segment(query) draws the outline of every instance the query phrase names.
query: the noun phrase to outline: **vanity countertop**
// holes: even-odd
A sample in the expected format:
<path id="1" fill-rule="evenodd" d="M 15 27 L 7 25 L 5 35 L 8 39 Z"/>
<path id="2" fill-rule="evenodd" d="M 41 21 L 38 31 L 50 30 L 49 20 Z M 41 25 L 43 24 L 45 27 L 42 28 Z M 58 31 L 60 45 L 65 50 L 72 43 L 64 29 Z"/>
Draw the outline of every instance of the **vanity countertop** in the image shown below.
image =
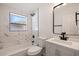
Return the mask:
<path id="1" fill-rule="evenodd" d="M 53 38 L 46 40 L 48 42 L 60 45 L 66 47 L 79 51 L 79 42 L 72 41 L 68 40 L 67 41 L 56 39 L 58 38 Z"/>

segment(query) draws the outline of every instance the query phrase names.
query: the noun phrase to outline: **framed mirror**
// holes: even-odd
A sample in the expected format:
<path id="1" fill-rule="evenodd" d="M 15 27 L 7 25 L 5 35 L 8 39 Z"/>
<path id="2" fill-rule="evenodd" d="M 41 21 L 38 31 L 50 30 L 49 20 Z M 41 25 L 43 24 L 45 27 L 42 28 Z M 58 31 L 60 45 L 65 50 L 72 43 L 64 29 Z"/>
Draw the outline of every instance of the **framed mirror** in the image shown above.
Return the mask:
<path id="1" fill-rule="evenodd" d="M 56 34 L 61 34 L 62 32 L 66 32 L 66 34 L 71 35 L 79 35 L 79 3 L 61 3 L 53 7 L 53 33 Z"/>

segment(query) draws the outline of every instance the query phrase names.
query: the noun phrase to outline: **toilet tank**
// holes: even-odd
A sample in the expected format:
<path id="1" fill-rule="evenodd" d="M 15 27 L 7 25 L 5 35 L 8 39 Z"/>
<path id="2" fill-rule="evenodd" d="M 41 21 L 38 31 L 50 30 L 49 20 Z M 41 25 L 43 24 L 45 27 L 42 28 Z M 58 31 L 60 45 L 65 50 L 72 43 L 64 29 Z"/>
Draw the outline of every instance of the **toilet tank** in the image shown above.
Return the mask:
<path id="1" fill-rule="evenodd" d="M 45 37 L 38 37 L 38 45 L 41 47 L 45 47 L 45 41 L 48 39 Z"/>

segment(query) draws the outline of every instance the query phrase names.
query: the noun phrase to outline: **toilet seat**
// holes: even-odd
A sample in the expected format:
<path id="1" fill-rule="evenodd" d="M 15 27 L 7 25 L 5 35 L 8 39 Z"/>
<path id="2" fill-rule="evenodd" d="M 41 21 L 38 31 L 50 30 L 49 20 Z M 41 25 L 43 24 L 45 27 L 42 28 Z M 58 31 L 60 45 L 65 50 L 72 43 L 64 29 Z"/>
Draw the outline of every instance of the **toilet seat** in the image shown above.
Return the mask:
<path id="1" fill-rule="evenodd" d="M 40 53 L 42 49 L 41 47 L 36 46 L 33 46 L 29 47 L 29 48 L 27 52 L 28 55 L 36 55 Z"/>

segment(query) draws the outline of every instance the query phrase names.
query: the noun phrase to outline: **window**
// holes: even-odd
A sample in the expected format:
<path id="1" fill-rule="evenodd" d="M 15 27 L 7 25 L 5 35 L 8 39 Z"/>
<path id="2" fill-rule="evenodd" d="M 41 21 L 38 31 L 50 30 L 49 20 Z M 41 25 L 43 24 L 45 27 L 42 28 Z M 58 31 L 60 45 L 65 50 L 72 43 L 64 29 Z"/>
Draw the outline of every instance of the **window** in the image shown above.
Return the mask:
<path id="1" fill-rule="evenodd" d="M 25 16 L 20 15 L 12 13 L 11 12 L 9 18 L 10 16 L 10 23 L 9 21 L 10 25 L 9 23 L 10 29 L 10 31 L 23 31 L 27 30 L 27 17 Z"/>

